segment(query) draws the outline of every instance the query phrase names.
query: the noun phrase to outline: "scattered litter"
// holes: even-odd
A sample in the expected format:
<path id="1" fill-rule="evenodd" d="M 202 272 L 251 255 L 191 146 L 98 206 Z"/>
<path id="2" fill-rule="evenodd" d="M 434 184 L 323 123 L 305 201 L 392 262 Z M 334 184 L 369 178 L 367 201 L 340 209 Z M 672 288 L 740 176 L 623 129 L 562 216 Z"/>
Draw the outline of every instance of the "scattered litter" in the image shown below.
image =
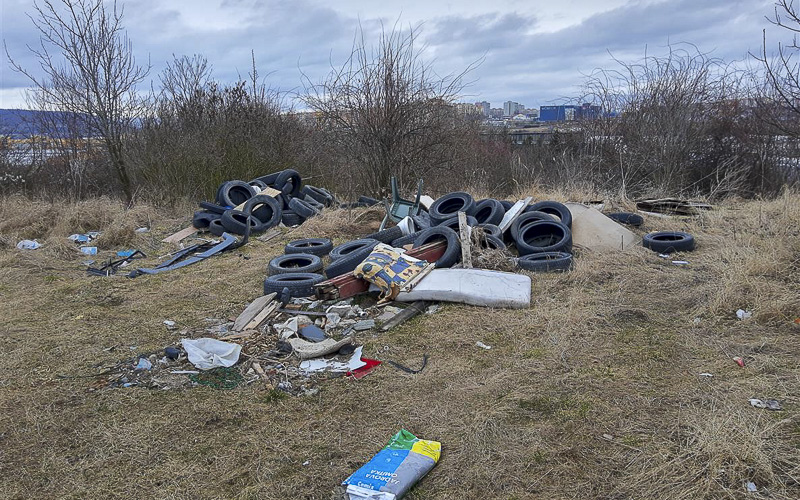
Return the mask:
<path id="1" fill-rule="evenodd" d="M 22 250 L 34 250 L 40 248 L 42 245 L 35 240 L 22 240 L 16 244 L 16 248 Z"/>
<path id="2" fill-rule="evenodd" d="M 292 338 L 287 341 L 298 356 L 302 360 L 317 358 L 323 356 L 337 352 L 344 346 L 353 342 L 351 336 L 338 341 L 328 338 L 320 342 L 310 342 L 297 338 Z"/>
<path id="3" fill-rule="evenodd" d="M 394 435 L 387 445 L 368 462 L 345 480 L 341 484 L 346 487 L 346 492 L 351 500 L 388 500 L 402 497 L 408 490 L 431 470 L 439 460 L 441 449 L 441 442 L 419 439 L 407 430 L 403 429 Z M 384 493 L 383 495 L 375 495 L 376 491 Z"/>
<path id="4" fill-rule="evenodd" d="M 425 314 L 431 315 L 436 313 L 440 309 L 440 305 L 438 304 L 432 304 L 434 305 L 430 305 L 425 311 Z"/>
<path id="5" fill-rule="evenodd" d="M 697 317 L 693 319 L 693 323 L 696 325 L 701 323 L 701 318 Z"/>
<path id="6" fill-rule="evenodd" d="M 699 376 L 702 377 L 708 378 L 712 378 L 714 375 L 710 373 L 704 372 L 705 373 L 700 373 Z"/>
<path id="7" fill-rule="evenodd" d="M 748 492 L 757 492 L 757 487 L 754 482 L 748 481 L 745 484 L 746 488 Z"/>
<path id="8" fill-rule="evenodd" d="M 229 367 L 234 365 L 238 361 L 241 350 L 241 345 L 221 341 L 209 338 L 201 338 L 199 339 L 185 339 L 181 340 L 183 348 L 186 352 L 189 360 L 194 366 L 201 370 L 207 370 L 218 367 Z"/>
<path id="9" fill-rule="evenodd" d="M 423 371 L 427 364 L 429 358 L 427 354 L 424 354 L 422 363 L 420 369 L 414 370 L 401 364 L 394 361 L 388 360 L 384 362 L 391 365 L 400 370 L 410 374 L 417 374 Z M 384 351 L 388 351 L 388 346 L 385 346 Z"/>
<path id="10" fill-rule="evenodd" d="M 739 357 L 733 357 L 735 358 L 731 358 L 741 367 L 745 367 L 745 364 L 743 358 Z"/>
<path id="11" fill-rule="evenodd" d="M 374 328 L 376 324 L 375 320 L 369 319 L 371 320 L 364 320 L 356 322 L 353 326 L 353 330 L 360 331 L 368 330 Z"/>
<path id="12" fill-rule="evenodd" d="M 672 257 L 668 254 L 661 253 L 657 256 L 663 259 L 669 259 Z"/>
<path id="13" fill-rule="evenodd" d="M 129 249 L 131 250 L 123 250 L 116 252 L 117 256 L 122 257 L 130 257 L 135 254 L 138 251 L 134 249 Z"/>
<path id="14" fill-rule="evenodd" d="M 90 275 L 101 276 L 105 276 L 107 277 L 116 274 L 119 267 L 125 267 L 134 259 L 138 257 L 143 258 L 147 256 L 142 252 L 138 250 L 134 250 L 130 255 L 118 260 L 113 260 L 109 259 L 101 268 L 88 267 L 86 272 Z M 94 264 L 94 261 L 90 262 Z"/>
<path id="15" fill-rule="evenodd" d="M 175 329 L 176 326 L 176 322 L 171 320 L 164 320 L 163 323 L 169 330 L 171 330 Z"/>
<path id="16" fill-rule="evenodd" d="M 335 328 L 338 326 L 341 320 L 341 316 L 336 313 L 326 313 L 326 324 L 325 329 L 327 330 Z"/>
<path id="17" fill-rule="evenodd" d="M 673 259 L 672 264 L 677 265 L 689 265 L 689 263 L 688 261 L 680 260 L 674 260 Z"/>
<path id="18" fill-rule="evenodd" d="M 347 362 L 341 362 L 334 359 L 313 359 L 305 360 L 300 363 L 300 370 L 307 373 L 322 371 L 337 372 L 350 372 L 367 365 L 361 359 L 361 355 L 363 346 L 359 346 L 353 353 Z"/>
<path id="19" fill-rule="evenodd" d="M 285 340 L 297 334 L 300 327 L 299 325 L 308 325 L 313 323 L 309 317 L 302 315 L 294 316 L 282 323 L 273 325 L 273 326 L 279 334 L 281 340 Z"/>
<path id="20" fill-rule="evenodd" d="M 774 411 L 779 411 L 783 409 L 781 404 L 779 401 L 772 399 L 767 399 L 763 400 L 754 398 L 749 400 L 750 404 L 754 407 L 759 408 L 766 409 Z"/>
<path id="21" fill-rule="evenodd" d="M 319 342 L 323 341 L 327 338 L 324 331 L 318 327 L 314 325 L 308 325 L 303 327 L 298 330 L 299 335 L 303 338 L 309 341 L 314 342 Z"/>
<path id="22" fill-rule="evenodd" d="M 145 227 L 140 227 L 135 230 L 136 233 L 147 233 L 151 230 L 149 228 Z"/>
<path id="23" fill-rule="evenodd" d="M 196 370 L 173 370 L 175 371 L 171 371 L 168 373 L 175 374 L 199 374 L 200 372 Z"/>
<path id="24" fill-rule="evenodd" d="M 744 320 L 751 318 L 752 316 L 752 312 L 746 311 L 742 309 L 738 309 L 736 312 L 737 319 Z"/>
<path id="25" fill-rule="evenodd" d="M 170 346 L 171 347 L 166 347 L 164 350 L 165 355 L 168 359 L 175 360 L 180 356 L 180 350 L 179 348 Z"/>
<path id="26" fill-rule="evenodd" d="M 484 342 L 478 341 L 477 341 L 475 345 L 480 348 L 482 348 L 486 350 L 490 350 L 492 347 L 483 343 Z"/>
<path id="27" fill-rule="evenodd" d="M 81 252 L 87 255 L 97 255 L 98 251 L 98 248 L 94 246 L 81 246 L 80 249 Z"/>
<path id="28" fill-rule="evenodd" d="M 376 360 L 367 358 L 361 358 L 361 361 L 365 363 L 365 365 L 361 367 L 351 371 L 346 372 L 345 376 L 351 376 L 355 379 L 360 379 L 367 375 L 377 366 L 381 364 L 381 361 Z"/>
<path id="29" fill-rule="evenodd" d="M 136 371 L 148 370 L 152 369 L 152 363 L 146 358 L 139 358 L 138 362 L 134 369 Z"/>
<path id="30" fill-rule="evenodd" d="M 301 464 L 303 465 L 301 466 L 307 466 L 311 463 L 309 462 L 311 461 L 307 460 Z"/>
<path id="31" fill-rule="evenodd" d="M 605 439 L 610 441 L 613 440 L 613 436 L 609 434 L 604 434 L 601 436 Z"/>

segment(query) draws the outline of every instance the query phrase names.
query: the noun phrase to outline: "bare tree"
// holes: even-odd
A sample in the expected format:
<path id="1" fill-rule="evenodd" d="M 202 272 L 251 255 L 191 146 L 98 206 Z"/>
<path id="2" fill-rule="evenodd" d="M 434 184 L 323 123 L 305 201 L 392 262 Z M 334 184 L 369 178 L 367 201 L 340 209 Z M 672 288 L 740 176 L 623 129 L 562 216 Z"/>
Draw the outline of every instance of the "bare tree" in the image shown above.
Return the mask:
<path id="1" fill-rule="evenodd" d="M 42 3 L 34 3 L 34 13 L 30 18 L 40 34 L 39 47 L 28 47 L 38 60 L 42 75 L 38 76 L 31 70 L 22 67 L 6 52 L 14 69 L 28 77 L 34 85 L 35 101 L 41 109 L 63 111 L 72 114 L 84 122 L 89 134 L 101 139 L 125 196 L 130 201 L 133 197 L 132 181 L 127 162 L 124 137 L 141 113 L 141 102 L 137 96 L 136 87 L 148 74 L 150 68 L 138 65 L 133 54 L 131 43 L 122 26 L 123 8 L 118 9 L 115 1 L 107 8 L 102 0 L 61 0 L 57 2 L 46 0 Z"/>
<path id="2" fill-rule="evenodd" d="M 395 25 L 390 32 L 382 31 L 375 47 L 368 46 L 362 28 L 358 32 L 349 57 L 341 66 L 332 68 L 329 74 L 319 83 L 314 83 L 304 74 L 304 90 L 301 100 L 318 115 L 321 126 L 327 133 L 337 156 L 344 160 L 344 167 L 357 170 L 355 174 L 363 187 L 375 193 L 388 186 L 391 175 L 396 175 L 402 182 L 415 182 L 411 177 L 421 177 L 435 169 L 446 169 L 454 165 L 459 149 L 452 146 L 459 134 L 458 120 L 451 106 L 465 86 L 464 78 L 476 64 L 471 65 L 459 74 L 440 76 L 421 57 L 422 51 L 417 44 L 416 29 L 401 30 Z"/>

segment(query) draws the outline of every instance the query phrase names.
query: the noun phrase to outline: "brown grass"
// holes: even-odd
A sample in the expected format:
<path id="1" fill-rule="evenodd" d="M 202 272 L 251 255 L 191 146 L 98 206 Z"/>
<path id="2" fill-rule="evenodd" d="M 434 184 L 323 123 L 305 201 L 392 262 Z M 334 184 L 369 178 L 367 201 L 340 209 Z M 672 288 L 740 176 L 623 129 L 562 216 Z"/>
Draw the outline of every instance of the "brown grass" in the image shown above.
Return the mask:
<path id="1" fill-rule="evenodd" d="M 260 292 L 265 267 L 289 239 L 323 235 L 341 241 L 374 232 L 381 214 L 333 210 L 267 243 L 257 241 L 192 267 L 161 276 L 95 278 L 85 276 L 81 254 L 73 255 L 62 239 L 73 232 L 98 229 L 108 234 L 101 257 L 129 245 L 147 251 L 150 265 L 168 250 L 159 239 L 188 223 L 191 208 L 175 219 L 146 207 L 126 208 L 106 199 L 64 208 L 12 198 L 0 201 L 0 238 L 38 237 L 46 246 L 35 252 L 0 249 L 0 310 L 4 319 L 0 335 L 0 490 L 6 498 L 329 498 L 338 483 L 367 460 L 401 427 L 444 444 L 441 462 L 406 498 L 800 498 L 800 429 L 797 391 L 800 368 L 798 283 L 800 195 L 789 193 L 773 202 L 730 202 L 696 220 L 647 218 L 641 231 L 686 229 L 698 239 L 697 251 L 676 256 L 691 261 L 681 268 L 639 247 L 622 254 L 580 253 L 571 273 L 534 275 L 530 310 L 490 310 L 452 304 L 387 333 L 358 335 L 366 356 L 418 366 L 424 353 L 431 358 L 424 372 L 411 376 L 384 364 L 359 382 L 340 378 L 323 381 L 316 396 L 281 398 L 259 383 L 224 392 L 205 388 L 165 391 L 137 388 L 96 390 L 93 378 L 59 378 L 91 375 L 137 353 L 151 352 L 178 341 L 182 328 L 198 336 L 209 318 L 233 317 Z M 750 407 L 750 397 L 779 399 L 786 410 L 773 413 Z M 146 217 L 154 233 L 130 237 L 125 226 L 145 225 Z M 753 319 L 741 322 L 733 315 L 738 307 L 752 310 Z M 30 213 L 53 214 L 57 223 L 47 226 Z M 747 496 L 744 481 L 753 481 L 761 493 Z M 178 330 L 166 330 L 163 319 L 177 321 Z M 734 364 L 732 356 L 744 357 L 746 368 Z M 493 347 L 487 351 L 474 346 L 479 340 Z"/>

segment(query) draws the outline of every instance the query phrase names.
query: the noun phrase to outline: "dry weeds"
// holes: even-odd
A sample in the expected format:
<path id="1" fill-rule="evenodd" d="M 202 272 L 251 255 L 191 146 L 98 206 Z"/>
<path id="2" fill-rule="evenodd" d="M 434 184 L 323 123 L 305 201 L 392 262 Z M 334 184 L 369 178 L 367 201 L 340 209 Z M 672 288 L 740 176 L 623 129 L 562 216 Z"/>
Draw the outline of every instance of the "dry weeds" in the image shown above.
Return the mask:
<path id="1" fill-rule="evenodd" d="M 328 236 L 341 241 L 375 231 L 380 216 L 367 210 L 332 211 L 265 244 L 258 241 L 195 266 L 161 276 L 95 278 L 83 275 L 82 254 L 74 254 L 64 240 L 70 233 L 95 229 L 105 230 L 104 252 L 135 245 L 149 253 L 148 265 L 167 250 L 158 240 L 188 222 L 189 216 L 173 219 L 144 206 L 130 210 L 106 199 L 63 208 L 16 198 L 0 201 L 0 239 L 15 242 L 19 237 L 38 238 L 46 245 L 34 253 L 0 248 L 0 306 L 4 319 L 0 335 L 0 489 L 7 498 L 329 498 L 337 483 L 365 462 L 401 427 L 444 444 L 442 460 L 407 498 L 800 498 L 800 426 L 797 415 L 800 368 L 798 283 L 800 195 L 791 193 L 771 202 L 731 202 L 696 220 L 646 218 L 644 230 L 686 229 L 698 238 L 697 251 L 680 255 L 691 263 L 681 268 L 640 247 L 624 254 L 580 254 L 569 274 L 534 274 L 531 309 L 508 311 L 448 305 L 388 333 L 361 335 L 367 356 L 418 366 L 423 354 L 431 356 L 426 370 L 413 376 L 383 365 L 361 381 L 333 379 L 315 397 L 279 398 L 258 384 L 225 392 L 204 388 L 175 391 L 131 389 L 93 390 L 96 368 L 177 342 L 182 328 L 202 328 L 207 317 L 233 317 L 260 292 L 266 263 L 295 237 Z M 773 413 L 749 407 L 748 397 L 780 399 L 786 410 Z M 155 232 L 131 237 L 128 229 L 147 220 Z M 736 320 L 737 308 L 752 310 L 752 320 Z M 747 495 L 745 481 L 754 481 L 760 493 Z M 176 320 L 180 329 L 168 332 L 162 320 Z M 745 369 L 731 361 L 734 355 L 745 358 Z M 489 351 L 475 347 L 477 340 L 493 346 Z"/>

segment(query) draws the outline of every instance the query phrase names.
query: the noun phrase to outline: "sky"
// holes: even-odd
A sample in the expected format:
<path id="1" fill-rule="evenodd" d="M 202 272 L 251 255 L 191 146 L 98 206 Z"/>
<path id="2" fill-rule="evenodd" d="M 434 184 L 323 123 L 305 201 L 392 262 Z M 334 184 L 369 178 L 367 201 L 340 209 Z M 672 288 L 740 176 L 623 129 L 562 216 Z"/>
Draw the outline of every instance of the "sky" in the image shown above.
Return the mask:
<path id="1" fill-rule="evenodd" d="M 333 67 L 344 63 L 360 25 L 369 45 L 384 26 L 416 27 L 424 60 L 441 76 L 460 73 L 472 63 L 481 62 L 468 76 L 461 102 L 489 101 L 496 108 L 509 99 L 531 107 L 559 103 L 578 95 L 587 75 L 600 68 L 616 68 L 615 59 L 632 62 L 646 55 L 663 55 L 669 47 L 691 42 L 701 51 L 728 61 L 746 61 L 748 52 L 759 53 L 762 45 L 762 30 L 766 29 L 769 48 L 788 37 L 764 18 L 772 14 L 774 0 L 518 0 L 513 2 L 410 0 L 383 1 L 367 0 L 125 0 L 123 21 L 138 62 L 152 66 L 144 89 L 159 85 L 157 75 L 174 56 L 201 54 L 209 60 L 216 81 L 232 82 L 249 74 L 253 52 L 259 73 L 269 86 L 291 94 L 302 90 L 303 75 L 318 83 Z M 1 0 L 0 12 L 1 37 L 9 54 L 24 67 L 36 73 L 37 63 L 26 47 L 38 44 L 38 34 L 27 14 L 32 13 L 32 0 Z M 23 94 L 31 82 L 11 69 L 5 56 L 0 67 L 0 108 L 26 107 Z"/>

